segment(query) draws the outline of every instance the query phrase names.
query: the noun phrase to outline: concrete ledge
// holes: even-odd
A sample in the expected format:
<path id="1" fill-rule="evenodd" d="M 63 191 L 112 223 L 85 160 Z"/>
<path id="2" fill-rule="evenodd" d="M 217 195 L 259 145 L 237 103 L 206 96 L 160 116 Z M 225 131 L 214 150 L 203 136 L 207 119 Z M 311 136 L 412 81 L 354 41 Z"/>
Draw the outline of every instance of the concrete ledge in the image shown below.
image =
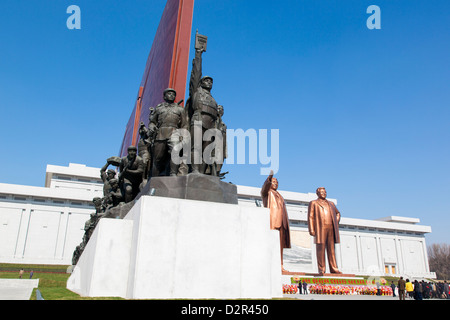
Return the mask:
<path id="1" fill-rule="evenodd" d="M 0 300 L 29 300 L 31 296 L 33 289 L 38 287 L 39 283 L 39 279 L 0 279 Z"/>

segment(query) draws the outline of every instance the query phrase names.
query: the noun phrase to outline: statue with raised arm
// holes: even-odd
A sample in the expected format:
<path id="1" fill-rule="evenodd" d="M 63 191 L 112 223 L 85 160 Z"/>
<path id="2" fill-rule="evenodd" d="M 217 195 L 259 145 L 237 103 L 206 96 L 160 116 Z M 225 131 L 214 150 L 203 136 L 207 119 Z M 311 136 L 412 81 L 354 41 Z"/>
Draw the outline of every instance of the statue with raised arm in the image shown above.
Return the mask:
<path id="1" fill-rule="evenodd" d="M 114 178 L 115 178 L 116 174 L 116 171 L 112 169 L 108 169 L 107 171 L 108 166 L 111 164 L 109 160 L 110 159 L 108 159 L 106 164 L 100 169 L 100 176 L 104 184 L 103 189 L 103 194 L 105 197 L 108 193 L 110 188 L 110 184 L 109 181 Z"/>
<path id="2" fill-rule="evenodd" d="M 261 195 L 264 207 L 269 208 L 270 210 L 270 229 L 279 231 L 280 239 L 280 245 L 281 263 L 282 271 L 286 271 L 283 266 L 283 248 L 291 248 L 290 238 L 289 221 L 288 215 L 284 198 L 281 195 L 277 190 L 278 188 L 278 180 L 275 178 L 273 178 L 273 169 L 270 173 L 263 185 L 261 191 Z"/>
<path id="3" fill-rule="evenodd" d="M 206 50 L 206 37 L 196 34 L 196 40 L 195 57 L 193 63 L 189 85 L 189 98 L 185 108 L 187 113 L 190 128 L 190 132 L 192 141 L 191 146 L 192 147 L 191 158 L 192 172 L 205 174 L 208 167 L 203 158 L 203 153 L 205 149 L 212 141 L 202 141 L 198 151 L 194 139 L 195 136 L 194 131 L 195 125 L 201 126 L 201 130 L 202 138 L 206 130 L 215 128 L 218 117 L 218 105 L 212 96 L 211 91 L 213 84 L 213 79 L 209 76 L 202 76 L 202 55 Z M 204 39 L 203 43 L 199 43 L 199 39 Z M 214 169 L 214 174 L 217 172 Z"/>

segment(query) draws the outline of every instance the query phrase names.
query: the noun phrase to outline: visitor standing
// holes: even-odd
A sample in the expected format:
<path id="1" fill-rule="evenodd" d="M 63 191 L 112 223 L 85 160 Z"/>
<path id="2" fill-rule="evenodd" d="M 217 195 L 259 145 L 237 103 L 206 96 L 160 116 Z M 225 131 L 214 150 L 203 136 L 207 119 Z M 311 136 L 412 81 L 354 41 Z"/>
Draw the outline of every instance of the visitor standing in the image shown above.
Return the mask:
<path id="1" fill-rule="evenodd" d="M 402 279 L 404 278 L 402 277 L 401 276 L 398 282 L 398 291 L 399 299 L 401 300 L 405 300 L 405 299 L 406 281 Z"/>
<path id="2" fill-rule="evenodd" d="M 411 300 L 414 296 L 414 291 L 413 284 L 409 281 L 411 280 L 407 279 L 406 280 L 405 288 L 408 296 Z"/>
<path id="3" fill-rule="evenodd" d="M 396 297 L 395 291 L 396 287 L 395 283 L 392 281 L 390 286 L 392 290 L 393 296 L 394 297 Z"/>
<path id="4" fill-rule="evenodd" d="M 301 294 L 302 294 L 302 282 L 303 281 L 299 280 L 298 285 L 298 293 Z"/>
<path id="5" fill-rule="evenodd" d="M 414 299 L 417 300 L 423 300 L 422 291 L 423 293 L 421 283 L 416 280 L 414 282 Z"/>

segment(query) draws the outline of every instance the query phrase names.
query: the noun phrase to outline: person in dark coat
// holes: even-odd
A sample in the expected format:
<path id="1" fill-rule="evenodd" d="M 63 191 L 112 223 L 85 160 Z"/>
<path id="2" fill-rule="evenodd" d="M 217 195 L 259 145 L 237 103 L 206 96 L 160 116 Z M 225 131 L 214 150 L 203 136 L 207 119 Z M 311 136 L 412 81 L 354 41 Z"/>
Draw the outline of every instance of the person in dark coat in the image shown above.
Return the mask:
<path id="1" fill-rule="evenodd" d="M 422 292 L 423 292 L 421 283 L 416 280 L 414 282 L 414 296 L 415 300 L 423 300 L 423 297 Z"/>
<path id="2" fill-rule="evenodd" d="M 399 299 L 401 300 L 405 300 L 406 282 L 403 278 L 404 277 L 400 277 L 400 278 L 397 285 L 398 285 L 398 289 Z"/>
<path id="3" fill-rule="evenodd" d="M 397 296 L 395 294 L 395 290 L 396 286 L 394 282 L 392 282 L 390 286 L 392 290 L 393 296 L 393 297 Z"/>
<path id="4" fill-rule="evenodd" d="M 308 289 L 307 288 L 308 286 L 305 280 L 303 280 L 303 285 L 302 283 L 303 287 L 304 294 L 308 294 Z"/>

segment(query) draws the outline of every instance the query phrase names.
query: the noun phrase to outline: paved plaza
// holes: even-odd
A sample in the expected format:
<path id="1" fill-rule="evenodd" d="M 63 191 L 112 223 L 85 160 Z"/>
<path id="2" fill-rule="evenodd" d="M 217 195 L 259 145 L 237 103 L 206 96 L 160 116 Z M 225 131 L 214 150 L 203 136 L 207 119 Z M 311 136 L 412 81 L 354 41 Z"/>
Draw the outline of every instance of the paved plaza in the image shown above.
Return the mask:
<path id="1" fill-rule="evenodd" d="M 33 289 L 38 287 L 39 279 L 0 279 L 0 300 L 29 300 L 31 296 Z"/>
<path id="2" fill-rule="evenodd" d="M 399 296 L 392 297 L 394 296 L 388 296 L 366 295 L 337 295 L 315 294 L 283 294 L 283 298 L 287 298 L 303 300 L 338 300 L 371 301 L 399 301 Z M 414 299 L 406 298 L 406 301 L 410 300 L 414 302 Z M 423 299 L 426 300 L 443 300 L 441 299 Z"/>

